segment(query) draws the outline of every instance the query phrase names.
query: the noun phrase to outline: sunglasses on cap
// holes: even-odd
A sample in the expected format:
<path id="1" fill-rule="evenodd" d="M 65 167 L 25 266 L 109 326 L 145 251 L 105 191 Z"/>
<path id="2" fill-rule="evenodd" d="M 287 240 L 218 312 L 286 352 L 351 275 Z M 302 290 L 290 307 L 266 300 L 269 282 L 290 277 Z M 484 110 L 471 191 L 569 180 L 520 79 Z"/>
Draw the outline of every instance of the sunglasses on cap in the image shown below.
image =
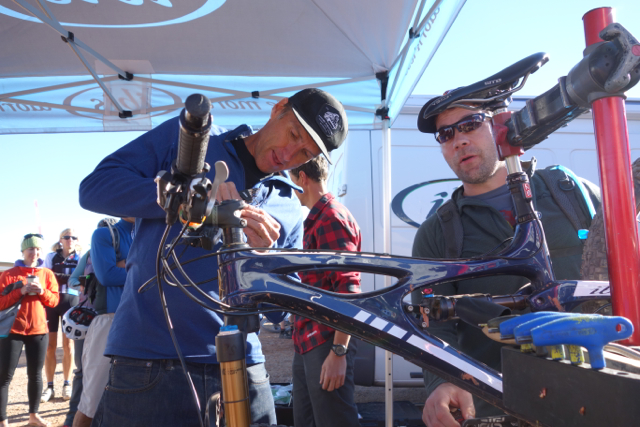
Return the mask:
<path id="1" fill-rule="evenodd" d="M 25 240 L 33 237 L 37 237 L 41 239 L 44 239 L 42 234 L 28 234 L 24 236 L 24 238 Z"/>
<path id="2" fill-rule="evenodd" d="M 484 121 L 491 117 L 484 113 L 477 113 L 466 117 L 456 123 L 439 128 L 435 134 L 435 138 L 441 145 L 453 139 L 456 129 L 461 133 L 467 133 L 475 130 L 481 127 Z"/>
<path id="3" fill-rule="evenodd" d="M 62 236 L 61 238 L 65 240 L 69 240 L 69 239 L 73 240 L 77 240 L 79 239 L 75 236 Z"/>

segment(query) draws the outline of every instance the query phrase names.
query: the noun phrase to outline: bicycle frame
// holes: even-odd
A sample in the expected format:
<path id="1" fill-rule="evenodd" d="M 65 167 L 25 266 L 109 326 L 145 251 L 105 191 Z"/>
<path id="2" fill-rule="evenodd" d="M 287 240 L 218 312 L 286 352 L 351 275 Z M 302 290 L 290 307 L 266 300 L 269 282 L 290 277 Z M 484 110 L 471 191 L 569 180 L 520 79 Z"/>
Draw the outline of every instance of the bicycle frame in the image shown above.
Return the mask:
<path id="1" fill-rule="evenodd" d="M 521 171 L 517 155 L 522 153 L 521 146 L 533 145 L 575 116 L 574 112 L 591 105 L 582 103 L 582 98 L 588 99 L 599 83 L 581 79 L 586 72 L 579 66 L 570 72 L 572 85 L 562 77 L 556 87 L 527 104 L 525 112 L 507 123 L 512 115 L 502 112 L 493 117 L 494 137 L 499 148 L 500 158 L 505 160 L 509 171 L 507 182 L 513 198 L 518 224 L 512 241 L 508 247 L 498 254 L 479 258 L 448 260 L 418 259 L 386 255 L 332 251 L 273 252 L 259 253 L 249 248 L 229 251 L 223 249 L 243 247 L 243 237 L 238 226 L 225 223 L 225 246 L 218 256 L 219 297 L 227 305 L 222 311 L 225 315 L 248 314 L 245 308 L 252 308 L 251 312 L 279 309 L 297 314 L 357 337 L 398 355 L 426 369 L 512 415 L 540 426 L 531 417 L 507 408 L 503 399 L 503 381 L 500 373 L 456 350 L 421 327 L 414 304 L 403 302 L 412 292 L 428 287 L 436 287 L 440 284 L 495 275 L 517 275 L 529 279 L 531 285 L 519 293 L 519 299 L 526 301 L 532 311 L 569 311 L 585 301 L 604 299 L 602 294 L 588 295 L 577 291 L 580 281 L 555 281 L 550 258 L 541 223 L 531 203 L 532 195 L 527 176 Z M 394 276 L 398 282 L 387 288 L 363 294 L 337 294 L 306 285 L 292 278 L 293 273 L 306 270 L 359 272 Z M 627 33 L 622 27 L 616 27 L 616 37 L 628 44 L 632 42 Z M 167 213 L 167 224 L 174 224 L 177 208 Z M 500 78 L 482 82 L 482 87 L 492 84 L 504 83 Z M 526 75 L 532 73 L 541 65 L 534 61 Z M 625 61 L 629 68 L 638 64 L 633 61 Z M 247 398 L 241 399 L 246 412 Z M 589 57 L 579 63 L 589 64 Z M 202 195 L 206 193 L 202 180 Z"/>
<path id="2" fill-rule="evenodd" d="M 531 306 L 534 311 L 551 309 L 558 310 L 558 305 L 570 308 L 584 301 L 603 298 L 600 296 L 572 297 L 577 281 L 554 281 L 549 254 L 540 221 L 536 218 L 517 226 L 513 240 L 509 247 L 497 255 L 481 259 L 435 260 L 334 251 L 292 253 L 288 252 L 259 253 L 250 250 L 219 254 L 220 296 L 227 304 L 238 307 L 255 307 L 261 304 L 275 305 L 283 309 L 337 329 L 392 352 L 438 375 L 507 412 L 502 400 L 502 378 L 500 373 L 458 351 L 421 328 L 404 300 L 412 291 L 452 281 L 495 275 L 517 275 L 527 277 L 531 282 Z M 291 278 L 290 274 L 304 270 L 327 271 L 355 271 L 393 276 L 399 281 L 386 289 L 361 294 L 338 294 L 309 286 Z"/>

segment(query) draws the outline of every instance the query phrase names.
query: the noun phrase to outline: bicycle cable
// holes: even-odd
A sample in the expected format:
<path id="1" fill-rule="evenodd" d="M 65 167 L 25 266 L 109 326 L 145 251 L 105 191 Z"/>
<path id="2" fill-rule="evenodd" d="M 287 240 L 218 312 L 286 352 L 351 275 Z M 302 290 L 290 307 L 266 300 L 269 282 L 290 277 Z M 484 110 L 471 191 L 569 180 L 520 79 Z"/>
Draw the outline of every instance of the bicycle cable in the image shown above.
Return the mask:
<path id="1" fill-rule="evenodd" d="M 162 287 L 162 283 L 160 271 L 163 248 L 169 233 L 171 226 L 167 224 L 159 245 L 156 260 L 156 277 L 158 277 L 157 283 L 159 291 L 159 294 L 164 316 L 167 323 L 168 329 L 176 351 L 192 394 L 198 413 L 197 417 L 199 421 L 200 427 L 204 427 L 204 423 L 201 414 L 201 406 L 195 386 L 189 373 L 183 355 L 176 337 L 170 317 L 166 300 Z M 186 228 L 186 223 L 180 234 L 181 236 Z"/>

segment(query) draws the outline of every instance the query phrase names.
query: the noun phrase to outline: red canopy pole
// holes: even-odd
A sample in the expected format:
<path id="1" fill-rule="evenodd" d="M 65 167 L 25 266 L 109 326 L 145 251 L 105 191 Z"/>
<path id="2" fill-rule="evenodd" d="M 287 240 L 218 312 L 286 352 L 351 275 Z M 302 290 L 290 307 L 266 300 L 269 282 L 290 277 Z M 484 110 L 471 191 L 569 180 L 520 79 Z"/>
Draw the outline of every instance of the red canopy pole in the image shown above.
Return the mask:
<path id="1" fill-rule="evenodd" d="M 640 345 L 640 259 L 638 249 L 638 238 L 636 229 L 635 206 L 628 134 L 624 100 L 622 97 L 607 97 L 593 102 L 592 109 L 599 161 L 599 169 L 604 210 L 605 233 L 608 252 L 608 265 L 613 313 L 628 318 L 634 325 L 634 334 L 623 344 L 632 345 Z M 614 21 L 614 9 L 607 7 L 590 10 L 583 17 L 587 47 L 600 41 L 599 32 Z"/>

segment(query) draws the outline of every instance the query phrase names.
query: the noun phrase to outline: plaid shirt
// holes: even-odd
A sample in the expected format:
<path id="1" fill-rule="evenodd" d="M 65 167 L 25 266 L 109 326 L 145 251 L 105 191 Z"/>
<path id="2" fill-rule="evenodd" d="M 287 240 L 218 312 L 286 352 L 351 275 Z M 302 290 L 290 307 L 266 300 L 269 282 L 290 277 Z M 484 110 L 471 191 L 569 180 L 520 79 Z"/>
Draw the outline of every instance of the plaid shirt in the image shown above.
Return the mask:
<path id="1" fill-rule="evenodd" d="M 361 251 L 361 234 L 357 223 L 347 208 L 335 200 L 333 194 L 327 193 L 314 205 L 304 223 L 304 229 L 303 248 L 308 249 L 324 249 L 354 251 Z M 360 293 L 360 272 L 346 272 L 330 271 L 328 272 L 303 272 L 299 273 L 302 282 L 309 285 L 326 290 L 339 293 Z M 333 338 L 335 330 L 329 327 L 299 316 L 294 316 L 294 331 L 292 336 L 296 352 L 302 354 L 316 347 Z"/>

